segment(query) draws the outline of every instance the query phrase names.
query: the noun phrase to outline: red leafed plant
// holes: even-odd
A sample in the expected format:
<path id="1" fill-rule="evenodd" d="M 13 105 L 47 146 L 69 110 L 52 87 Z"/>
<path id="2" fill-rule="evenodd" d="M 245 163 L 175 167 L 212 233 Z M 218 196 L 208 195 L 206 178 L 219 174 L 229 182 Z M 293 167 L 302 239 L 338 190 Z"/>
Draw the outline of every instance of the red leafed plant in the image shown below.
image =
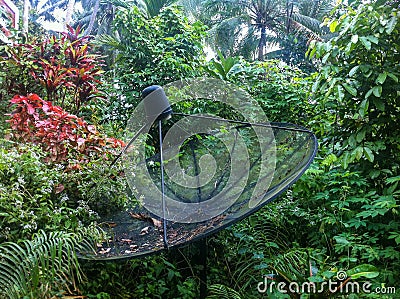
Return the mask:
<path id="1" fill-rule="evenodd" d="M 31 142 L 41 145 L 44 150 L 48 153 L 48 160 L 54 162 L 67 162 L 70 153 L 75 152 L 80 163 L 84 163 L 94 158 L 106 157 L 114 149 L 124 146 L 123 141 L 113 138 L 108 138 L 100 134 L 95 126 L 88 124 L 81 118 L 66 112 L 59 106 L 55 106 L 49 101 L 45 101 L 35 94 L 30 94 L 26 96 L 17 95 L 12 98 L 11 103 L 17 106 L 8 121 L 12 128 L 11 138 L 25 142 Z"/>
<path id="2" fill-rule="evenodd" d="M 101 68 L 102 62 L 99 55 L 93 54 L 89 41 L 89 37 L 80 35 L 80 27 L 74 29 L 68 26 L 68 32 L 62 34 L 61 39 L 53 36 L 42 41 L 28 44 L 15 44 L 11 47 L 7 49 L 6 57 L 2 57 L 3 62 L 6 62 L 9 68 L 13 68 L 17 73 L 21 73 L 29 76 L 30 78 L 19 77 L 15 78 L 15 82 L 9 82 L 8 93 L 13 95 L 17 94 L 26 95 L 30 93 L 37 93 L 47 100 L 52 102 L 54 105 L 58 105 L 71 112 L 78 115 L 82 106 L 93 98 L 104 97 L 98 89 L 103 71 Z M 38 86 L 42 86 L 44 93 L 39 93 Z M 34 84 L 30 82 L 33 78 Z"/>

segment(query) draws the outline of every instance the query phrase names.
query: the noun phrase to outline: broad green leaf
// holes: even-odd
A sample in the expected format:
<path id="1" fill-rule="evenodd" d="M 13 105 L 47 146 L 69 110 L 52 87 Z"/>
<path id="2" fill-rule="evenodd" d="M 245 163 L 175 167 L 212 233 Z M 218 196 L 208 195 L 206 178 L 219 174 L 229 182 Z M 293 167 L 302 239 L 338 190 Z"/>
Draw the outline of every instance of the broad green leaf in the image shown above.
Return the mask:
<path id="1" fill-rule="evenodd" d="M 373 94 L 377 97 L 380 97 L 382 92 L 382 86 L 374 86 L 372 90 Z"/>
<path id="2" fill-rule="evenodd" d="M 375 170 L 370 171 L 369 175 L 371 179 L 373 179 L 377 178 L 380 174 L 381 172 L 379 170 L 373 169 Z"/>
<path id="3" fill-rule="evenodd" d="M 317 48 L 314 46 L 310 46 L 311 52 L 310 50 L 307 54 L 309 55 L 306 55 L 310 58 L 313 58 L 316 52 Z"/>
<path id="4" fill-rule="evenodd" d="M 359 68 L 359 65 L 358 65 L 354 67 L 350 70 L 349 75 L 350 77 L 354 75 Z"/>
<path id="5" fill-rule="evenodd" d="M 368 37 L 360 37 L 360 40 L 368 51 L 369 50 L 371 49 L 371 42 L 366 38 Z"/>
<path id="6" fill-rule="evenodd" d="M 368 91 L 365 95 L 365 99 L 368 99 L 371 95 L 373 91 L 373 88 L 372 88 L 369 90 Z"/>
<path id="7" fill-rule="evenodd" d="M 384 73 L 380 73 L 376 80 L 374 81 L 378 84 L 383 84 L 385 81 L 387 77 L 387 73 L 385 71 Z"/>
<path id="8" fill-rule="evenodd" d="M 394 29 L 396 25 L 398 20 L 396 19 L 399 17 L 395 16 L 392 16 L 392 17 L 389 21 L 386 26 L 386 32 L 387 34 L 391 34 Z"/>
<path id="9" fill-rule="evenodd" d="M 321 277 L 317 276 L 310 276 L 309 278 L 308 276 L 308 281 L 317 283 L 322 282 L 325 280 Z"/>
<path id="10" fill-rule="evenodd" d="M 337 88 L 338 96 L 339 100 L 342 100 L 344 98 L 344 94 L 343 87 L 340 85 L 338 85 Z"/>
<path id="11" fill-rule="evenodd" d="M 373 98 L 373 102 L 375 106 L 376 106 L 378 110 L 383 111 L 385 111 L 385 104 L 381 98 Z"/>
<path id="12" fill-rule="evenodd" d="M 353 279 L 357 279 L 361 277 L 368 278 L 374 278 L 378 276 L 379 276 L 379 274 L 378 270 L 375 266 L 367 264 L 363 264 L 359 265 L 354 268 L 348 270 L 347 273 L 348 277 L 350 277 Z"/>
<path id="13" fill-rule="evenodd" d="M 352 134 L 349 136 L 348 143 L 351 147 L 355 147 L 356 145 L 356 139 L 355 134 Z"/>
<path id="14" fill-rule="evenodd" d="M 353 87 L 346 83 L 343 83 L 343 86 L 351 95 L 356 96 L 357 96 L 357 89 Z"/>
<path id="15" fill-rule="evenodd" d="M 369 101 L 370 100 L 366 99 L 362 101 L 359 109 L 359 113 L 361 117 L 365 117 L 366 113 L 367 114 L 369 106 Z"/>
<path id="16" fill-rule="evenodd" d="M 331 54 L 331 52 L 327 52 L 323 57 L 322 59 L 322 63 L 326 63 L 326 62 L 330 56 Z"/>
<path id="17" fill-rule="evenodd" d="M 336 243 L 346 245 L 350 244 L 350 243 L 346 238 L 342 237 L 334 237 L 334 238 L 336 242 Z"/>
<path id="18" fill-rule="evenodd" d="M 371 35 L 367 37 L 369 41 L 375 44 L 378 44 L 379 42 L 378 38 L 374 36 Z"/>
<path id="19" fill-rule="evenodd" d="M 388 73 L 388 76 L 394 80 L 396 82 L 398 82 L 399 81 L 397 76 L 391 73 Z"/>
<path id="20" fill-rule="evenodd" d="M 364 140 L 366 134 L 366 130 L 365 129 L 360 131 L 359 131 L 356 136 L 356 139 L 358 143 L 359 143 Z"/>
<path id="21" fill-rule="evenodd" d="M 342 161 L 342 165 L 344 169 L 347 169 L 349 164 L 350 163 L 352 162 L 351 159 L 349 152 L 345 152 L 344 154 L 341 163 Z"/>
<path id="22" fill-rule="evenodd" d="M 375 161 L 374 160 L 374 155 L 371 149 L 367 147 L 364 147 L 363 152 L 364 150 L 364 156 L 371 162 Z"/>
<path id="23" fill-rule="evenodd" d="M 388 238 L 389 239 L 394 239 L 396 243 L 396 244 L 400 244 L 400 234 L 397 232 L 390 232 L 390 234 Z"/>
<path id="24" fill-rule="evenodd" d="M 354 154 L 354 158 L 357 160 L 360 160 L 363 154 L 363 147 L 360 146 L 356 148 L 352 153 L 353 156 Z"/>

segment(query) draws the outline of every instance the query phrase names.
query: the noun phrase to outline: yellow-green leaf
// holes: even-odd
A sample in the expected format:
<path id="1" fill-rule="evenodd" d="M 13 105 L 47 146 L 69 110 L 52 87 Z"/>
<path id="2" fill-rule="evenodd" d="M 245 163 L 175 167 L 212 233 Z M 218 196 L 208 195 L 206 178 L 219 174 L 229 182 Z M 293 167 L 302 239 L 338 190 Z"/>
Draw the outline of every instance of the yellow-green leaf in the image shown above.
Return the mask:
<path id="1" fill-rule="evenodd" d="M 378 270 L 375 266 L 367 264 L 361 264 L 356 267 L 351 269 L 347 271 L 347 275 L 353 279 L 357 279 L 361 277 L 370 278 L 374 278 L 378 276 L 379 276 L 379 274 Z"/>
<path id="2" fill-rule="evenodd" d="M 330 25 L 329 27 L 331 32 L 335 32 L 336 28 L 338 24 L 337 20 L 334 20 Z"/>

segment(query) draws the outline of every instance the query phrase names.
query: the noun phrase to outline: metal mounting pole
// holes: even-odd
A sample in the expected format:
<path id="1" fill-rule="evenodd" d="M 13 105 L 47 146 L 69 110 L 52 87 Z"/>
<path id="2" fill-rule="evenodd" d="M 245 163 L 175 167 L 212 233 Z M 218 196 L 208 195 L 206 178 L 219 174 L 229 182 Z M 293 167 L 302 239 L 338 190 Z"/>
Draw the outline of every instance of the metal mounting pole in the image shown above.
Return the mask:
<path id="1" fill-rule="evenodd" d="M 164 175 L 163 154 L 163 148 L 162 127 L 162 120 L 160 119 L 158 123 L 159 129 L 159 136 L 160 156 L 160 162 L 161 180 L 162 204 L 163 224 L 163 237 L 164 247 L 168 250 L 167 229 L 166 211 L 165 196 Z"/>

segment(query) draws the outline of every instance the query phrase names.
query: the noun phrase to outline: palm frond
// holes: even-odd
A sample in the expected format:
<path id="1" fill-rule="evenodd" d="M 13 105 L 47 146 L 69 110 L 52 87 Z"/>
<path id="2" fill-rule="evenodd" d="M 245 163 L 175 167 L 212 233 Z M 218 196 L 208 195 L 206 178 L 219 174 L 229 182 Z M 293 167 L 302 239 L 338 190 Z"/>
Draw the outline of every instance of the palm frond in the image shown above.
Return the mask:
<path id="1" fill-rule="evenodd" d="M 106 0 L 101 2 L 101 5 L 106 5 L 111 4 L 116 7 L 129 9 L 130 8 L 134 5 L 136 5 L 137 1 L 138 0 L 131 0 L 127 1 L 123 0 Z"/>
<path id="2" fill-rule="evenodd" d="M 125 50 L 125 47 L 122 41 L 117 37 L 112 35 L 106 34 L 102 34 L 98 36 L 97 36 L 95 40 L 95 43 L 100 45 L 104 45 L 113 47 L 114 49 L 121 50 Z"/>

